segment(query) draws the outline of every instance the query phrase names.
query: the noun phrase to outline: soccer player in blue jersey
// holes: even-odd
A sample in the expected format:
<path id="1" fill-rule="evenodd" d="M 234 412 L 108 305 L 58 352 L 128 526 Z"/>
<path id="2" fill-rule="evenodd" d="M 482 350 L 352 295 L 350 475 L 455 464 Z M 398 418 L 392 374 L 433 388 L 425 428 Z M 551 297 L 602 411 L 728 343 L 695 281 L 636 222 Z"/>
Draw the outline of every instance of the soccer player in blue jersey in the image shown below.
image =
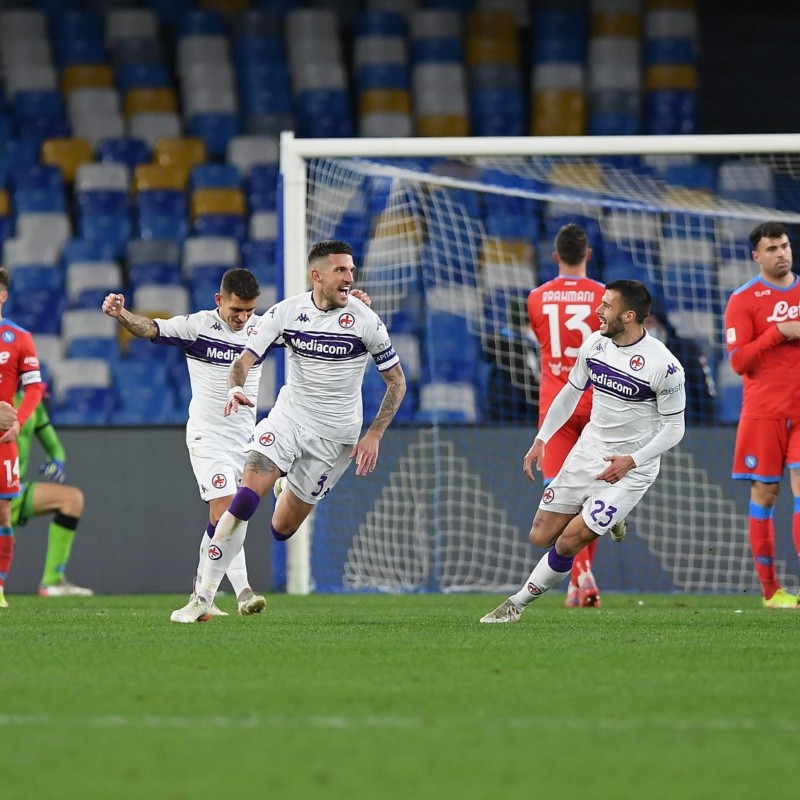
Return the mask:
<path id="1" fill-rule="evenodd" d="M 214 596 L 227 567 L 243 546 L 249 521 L 263 497 L 284 474 L 287 478 L 270 522 L 274 539 L 285 540 L 295 533 L 314 507 L 335 485 L 352 460 L 356 463 L 356 475 L 365 476 L 376 468 L 381 438 L 395 415 L 406 391 L 404 373 L 382 320 L 365 304 L 351 295 L 355 269 L 350 245 L 337 241 L 323 241 L 312 247 L 307 256 L 313 290 L 284 300 L 269 309 L 240 356 L 233 361 L 228 375 L 228 404 L 220 404 L 218 413 L 233 417 L 242 409 L 253 408 L 255 392 L 248 387 L 249 374 L 272 347 L 284 345 L 289 350 L 287 379 L 270 414 L 258 423 L 247 445 L 248 452 L 241 484 L 227 511 L 222 515 L 210 544 L 196 594 L 187 605 L 170 615 L 173 622 L 192 623 L 209 619 Z M 366 432 L 361 436 L 362 418 L 361 385 L 369 356 L 374 360 L 387 386 L 378 414 Z"/>
<path id="2" fill-rule="evenodd" d="M 529 535 L 533 545 L 549 548 L 522 588 L 481 619 L 482 623 L 508 623 L 518 621 L 525 607 L 569 576 L 575 554 L 628 516 L 658 475 L 661 454 L 677 444 L 684 435 L 685 388 L 683 367 L 669 350 L 645 330 L 643 323 L 652 308 L 650 293 L 641 281 L 619 280 L 608 283 L 597 311 L 601 327 L 583 343 L 567 383 L 555 398 L 532 445 L 522 461 L 525 474 L 533 481 L 533 463 L 541 471 L 547 442 L 569 420 L 585 390 L 592 386 L 594 391 L 590 420 L 555 478 L 545 489 Z"/>

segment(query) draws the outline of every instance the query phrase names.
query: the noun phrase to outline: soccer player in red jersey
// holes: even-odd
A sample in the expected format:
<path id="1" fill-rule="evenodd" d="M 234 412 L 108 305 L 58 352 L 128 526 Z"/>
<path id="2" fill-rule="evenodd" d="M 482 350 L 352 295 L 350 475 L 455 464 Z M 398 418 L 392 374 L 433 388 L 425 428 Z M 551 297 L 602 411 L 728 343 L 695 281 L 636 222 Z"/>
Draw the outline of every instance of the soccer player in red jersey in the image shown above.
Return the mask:
<path id="1" fill-rule="evenodd" d="M 41 400 L 43 387 L 40 374 L 39 362 L 31 334 L 14 323 L 2 317 L 2 308 L 8 299 L 10 282 L 7 269 L 0 267 L 0 400 L 12 404 L 18 385 L 23 389 L 23 398 L 16 412 L 16 418 L 0 437 L 0 608 L 7 608 L 8 604 L 4 596 L 4 584 L 12 563 L 14 541 L 11 520 L 11 499 L 20 492 L 18 449 L 16 439 L 22 425 Z"/>
<path id="2" fill-rule="evenodd" d="M 759 274 L 735 291 L 729 299 L 725 314 L 726 344 L 732 368 L 743 377 L 743 401 L 737 432 L 732 473 L 734 480 L 750 480 L 749 537 L 756 570 L 762 589 L 764 607 L 797 609 L 800 600 L 781 588 L 775 569 L 775 538 L 773 514 L 784 470 L 788 466 L 794 502 L 792 533 L 794 546 L 800 557 L 800 368 L 800 279 L 792 271 L 792 251 L 787 229 L 781 223 L 765 222 L 751 232 L 752 257 L 759 267 Z"/>
<path id="3" fill-rule="evenodd" d="M 565 384 L 577 357 L 579 348 L 592 332 L 599 330 L 600 322 L 596 312 L 604 293 L 604 285 L 587 277 L 586 267 L 591 255 L 587 234 L 579 225 L 571 223 L 563 226 L 555 236 L 553 256 L 560 272 L 557 277 L 531 291 L 527 304 L 530 324 L 540 347 L 541 374 L 539 397 L 539 423 L 540 427 L 554 398 Z M 584 393 L 571 419 L 547 442 L 542 473 L 545 486 L 554 479 L 589 419 L 593 392 L 589 390 Z M 600 596 L 591 568 L 598 540 L 596 539 L 576 556 L 573 564 L 565 603 L 567 607 L 600 607 Z M 622 533 L 622 523 L 613 534 L 617 537 Z"/>

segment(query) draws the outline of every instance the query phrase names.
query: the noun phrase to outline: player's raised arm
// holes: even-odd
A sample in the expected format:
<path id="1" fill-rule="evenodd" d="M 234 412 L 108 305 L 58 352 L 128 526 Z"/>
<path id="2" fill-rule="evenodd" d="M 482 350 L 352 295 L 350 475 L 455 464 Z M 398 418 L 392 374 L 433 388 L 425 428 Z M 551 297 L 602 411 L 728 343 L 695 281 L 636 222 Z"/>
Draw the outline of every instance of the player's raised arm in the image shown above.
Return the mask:
<path id="1" fill-rule="evenodd" d="M 120 324 L 133 335 L 139 338 L 155 338 L 158 334 L 158 328 L 154 321 L 147 317 L 129 312 L 125 307 L 124 294 L 109 293 L 106 297 L 101 306 L 103 313 L 117 319 Z"/>

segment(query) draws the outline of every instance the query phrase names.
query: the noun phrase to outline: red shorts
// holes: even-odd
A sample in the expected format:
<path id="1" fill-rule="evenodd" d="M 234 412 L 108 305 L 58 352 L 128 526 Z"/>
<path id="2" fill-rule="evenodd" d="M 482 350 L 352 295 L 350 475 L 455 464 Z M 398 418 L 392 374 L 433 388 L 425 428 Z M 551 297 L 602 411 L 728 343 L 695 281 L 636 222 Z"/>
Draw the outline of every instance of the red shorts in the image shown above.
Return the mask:
<path id="1" fill-rule="evenodd" d="M 18 449 L 17 441 L 0 444 L 0 499 L 10 499 L 17 496 L 20 490 Z"/>
<path id="2" fill-rule="evenodd" d="M 790 420 L 741 418 L 738 425 L 732 472 L 732 479 L 753 480 L 765 483 L 776 483 L 781 481 L 786 467 L 793 468 L 800 468 L 800 418 Z"/>
<path id="3" fill-rule="evenodd" d="M 577 441 L 582 431 L 589 422 L 589 415 L 576 414 L 572 416 L 552 438 L 546 444 L 542 474 L 545 482 L 553 480 L 561 468 L 569 453 Z"/>

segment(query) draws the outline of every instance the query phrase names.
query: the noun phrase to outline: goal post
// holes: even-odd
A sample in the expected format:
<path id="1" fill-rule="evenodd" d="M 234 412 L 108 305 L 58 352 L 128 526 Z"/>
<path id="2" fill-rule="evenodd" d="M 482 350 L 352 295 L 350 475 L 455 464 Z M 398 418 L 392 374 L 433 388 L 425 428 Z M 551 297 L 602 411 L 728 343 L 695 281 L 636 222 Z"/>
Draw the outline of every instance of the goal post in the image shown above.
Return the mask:
<path id="1" fill-rule="evenodd" d="M 800 135 L 463 138 L 301 139 L 286 131 L 281 135 L 279 227 L 284 297 L 308 289 L 306 254 L 310 243 L 325 238 L 341 238 L 354 245 L 358 286 L 367 290 L 391 334 L 409 376 L 410 397 L 383 440 L 378 470 L 366 480 L 348 474 L 287 545 L 287 591 L 505 591 L 527 577 L 535 557 L 526 535 L 542 489 L 521 480 L 520 459 L 534 435 L 538 386 L 536 346 L 527 334 L 524 300 L 529 290 L 550 276 L 553 230 L 570 219 L 586 226 L 595 254 L 589 268 L 599 280 L 636 276 L 646 281 L 667 321 L 696 346 L 717 384 L 710 411 L 697 412 L 680 447 L 664 456 L 661 476 L 632 516 L 630 542 L 598 548 L 598 581 L 623 591 L 756 591 L 746 534 L 746 502 L 729 475 L 739 378 L 725 369 L 722 315 L 727 295 L 756 271 L 749 259 L 747 231 L 760 220 L 777 219 L 800 229 Z M 364 389 L 365 423 L 383 387 L 368 366 Z M 787 574 L 789 551 L 777 566 Z M 796 578 L 781 574 L 790 588 Z"/>

